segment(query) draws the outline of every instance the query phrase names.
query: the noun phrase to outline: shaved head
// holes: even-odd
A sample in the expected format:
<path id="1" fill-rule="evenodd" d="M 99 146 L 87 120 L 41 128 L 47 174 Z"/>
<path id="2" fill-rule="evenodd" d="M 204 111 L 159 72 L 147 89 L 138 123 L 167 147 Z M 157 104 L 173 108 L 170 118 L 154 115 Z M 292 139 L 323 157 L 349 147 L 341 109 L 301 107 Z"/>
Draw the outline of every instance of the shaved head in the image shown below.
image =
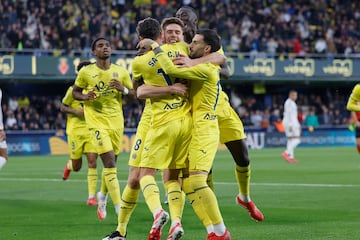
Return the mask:
<path id="1" fill-rule="evenodd" d="M 192 39 L 194 36 L 197 29 L 198 19 L 197 15 L 194 9 L 188 6 L 184 6 L 180 8 L 179 8 L 175 16 L 183 21 L 184 25 L 184 40 L 188 43 L 189 43 L 193 40 Z"/>

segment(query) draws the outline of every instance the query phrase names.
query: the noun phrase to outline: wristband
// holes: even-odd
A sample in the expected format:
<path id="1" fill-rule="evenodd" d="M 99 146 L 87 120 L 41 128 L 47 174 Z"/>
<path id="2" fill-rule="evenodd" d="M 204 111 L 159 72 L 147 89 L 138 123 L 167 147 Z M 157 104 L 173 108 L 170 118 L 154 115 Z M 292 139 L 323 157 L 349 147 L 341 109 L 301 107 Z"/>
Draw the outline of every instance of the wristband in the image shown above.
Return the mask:
<path id="1" fill-rule="evenodd" d="M 123 95 L 128 95 L 129 92 L 128 87 L 127 89 L 124 85 L 123 88 Z"/>
<path id="2" fill-rule="evenodd" d="M 159 45 L 157 42 L 155 42 L 151 44 L 151 48 L 154 49 L 160 46 Z"/>

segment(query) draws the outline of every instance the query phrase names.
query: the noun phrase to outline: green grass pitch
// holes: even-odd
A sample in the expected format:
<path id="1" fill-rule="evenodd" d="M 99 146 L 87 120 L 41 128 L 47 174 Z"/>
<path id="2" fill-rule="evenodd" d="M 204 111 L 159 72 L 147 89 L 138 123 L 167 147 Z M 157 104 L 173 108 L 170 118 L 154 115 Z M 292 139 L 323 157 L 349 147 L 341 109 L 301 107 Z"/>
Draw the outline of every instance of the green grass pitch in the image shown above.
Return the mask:
<path id="1" fill-rule="evenodd" d="M 234 174 L 234 163 L 228 151 L 219 151 L 214 162 L 214 170 L 215 190 L 225 223 L 230 231 L 233 240 L 326 240 L 348 240 L 360 239 L 360 156 L 354 147 L 332 148 L 297 148 L 296 153 L 299 162 L 295 164 L 286 163 L 280 156 L 282 149 L 250 150 L 252 165 L 251 198 L 264 213 L 265 219 L 262 223 L 251 220 L 247 212 L 235 204 L 235 197 L 238 192 Z M 68 156 L 31 156 L 27 157 L 10 157 L 8 164 L 0 172 L 0 239 L 43 240 L 99 240 L 116 228 L 117 220 L 112 203 L 108 203 L 108 218 L 102 222 L 97 219 L 96 207 L 86 205 L 87 192 L 86 175 L 87 170 L 86 163 L 80 172 L 72 173 L 68 181 L 62 181 L 61 173 Z M 139 203 L 129 223 L 127 240 L 145 240 L 152 223 L 152 217 L 140 193 Z M 202 240 L 206 238 L 206 231 L 187 202 L 183 213 L 184 240 Z M 118 176 L 122 190 L 126 182 L 128 169 L 127 164 L 128 154 L 120 154 L 118 161 Z M 164 229 L 163 238 L 165 240 L 170 223 Z"/>

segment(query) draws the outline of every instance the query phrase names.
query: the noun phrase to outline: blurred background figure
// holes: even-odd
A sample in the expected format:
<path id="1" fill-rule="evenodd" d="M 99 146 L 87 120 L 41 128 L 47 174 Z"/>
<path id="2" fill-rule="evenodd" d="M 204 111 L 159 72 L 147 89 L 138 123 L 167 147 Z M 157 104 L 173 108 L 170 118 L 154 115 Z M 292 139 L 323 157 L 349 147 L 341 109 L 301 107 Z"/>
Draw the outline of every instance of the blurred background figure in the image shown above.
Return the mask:
<path id="1" fill-rule="evenodd" d="M 296 102 L 298 95 L 297 91 L 293 90 L 289 90 L 289 95 L 286 101 L 285 100 L 284 108 L 283 123 L 287 140 L 286 150 L 282 153 L 282 157 L 289 163 L 296 163 L 297 161 L 294 156 L 294 150 L 298 145 L 302 141 L 300 140 L 301 130 L 301 126 L 298 119 L 298 113 L 297 106 Z"/>

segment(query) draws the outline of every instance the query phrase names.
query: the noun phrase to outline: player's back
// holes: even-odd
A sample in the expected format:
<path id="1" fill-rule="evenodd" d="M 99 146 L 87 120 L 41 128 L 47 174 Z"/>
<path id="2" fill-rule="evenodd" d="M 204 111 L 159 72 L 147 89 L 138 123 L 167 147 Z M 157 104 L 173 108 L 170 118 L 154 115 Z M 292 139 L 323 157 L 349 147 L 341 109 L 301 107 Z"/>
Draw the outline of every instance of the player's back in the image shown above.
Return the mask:
<path id="1" fill-rule="evenodd" d="M 209 63 L 204 64 L 200 64 L 193 67 L 200 72 L 206 72 L 207 77 L 201 81 L 195 80 L 191 82 L 190 94 L 190 98 L 192 102 L 192 107 L 193 111 L 215 111 L 220 93 L 222 89 L 221 88 L 219 77 L 219 67 Z"/>
<path id="2" fill-rule="evenodd" d="M 174 84 L 176 82 L 176 78 L 169 77 L 163 70 L 157 60 L 153 51 L 150 51 L 145 54 L 137 57 L 134 59 L 132 67 L 133 75 L 136 79 L 142 78 L 145 84 L 156 86 L 166 86 Z M 190 111 L 190 105 L 187 98 L 174 95 L 169 95 L 165 97 L 153 98 L 151 99 L 152 121 L 153 125 L 161 125 L 167 122 L 181 117 Z M 184 43 L 175 43 L 173 44 L 165 44 L 160 46 L 170 59 L 181 54 L 188 55 L 188 46 Z"/>
<path id="3" fill-rule="evenodd" d="M 74 130 L 79 131 L 79 129 L 83 129 L 85 130 L 86 125 L 84 116 L 82 114 L 82 116 L 74 114 L 67 114 L 66 131 L 67 133 L 71 133 Z M 83 108 L 83 102 L 81 101 L 75 100 L 72 96 L 73 88 L 71 85 L 67 90 L 66 94 L 62 100 L 62 104 L 63 104 L 73 109 L 74 109 L 78 110 Z"/>

